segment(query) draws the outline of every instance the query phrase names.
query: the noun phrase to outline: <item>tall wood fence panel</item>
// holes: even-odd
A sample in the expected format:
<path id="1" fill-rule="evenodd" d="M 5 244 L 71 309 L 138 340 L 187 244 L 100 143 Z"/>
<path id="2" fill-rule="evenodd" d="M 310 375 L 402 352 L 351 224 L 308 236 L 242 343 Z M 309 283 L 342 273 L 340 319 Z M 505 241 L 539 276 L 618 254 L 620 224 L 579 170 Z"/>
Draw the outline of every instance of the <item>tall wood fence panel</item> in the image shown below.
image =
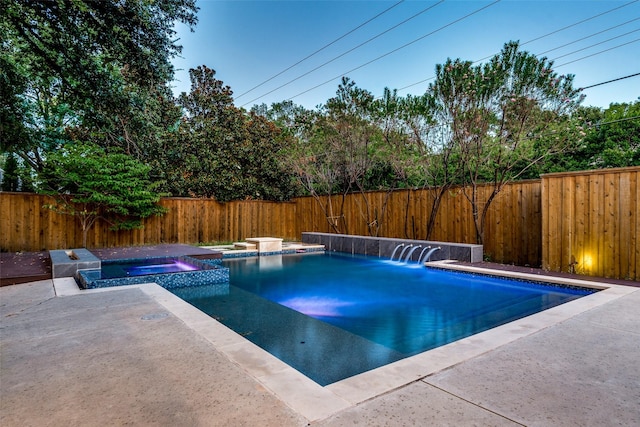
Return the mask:
<path id="1" fill-rule="evenodd" d="M 347 234 L 414 239 L 425 239 L 427 235 L 427 224 L 435 196 L 435 191 L 422 190 L 397 190 L 389 192 L 375 192 L 360 194 L 350 194 L 346 196 L 320 197 L 319 202 L 311 198 L 296 198 L 299 231 L 338 232 Z M 540 180 L 519 182 L 507 185 L 493 202 L 487 215 L 484 246 L 486 257 L 496 262 L 535 266 L 541 266 L 541 211 Z M 475 227 L 471 207 L 461 188 L 453 187 L 443 195 L 430 240 L 437 241 L 477 244 Z M 479 200 L 487 200 L 492 189 L 489 185 L 478 188 Z M 320 206 L 333 206 L 331 218 L 327 218 Z M 329 224 L 334 221 L 336 230 Z"/>
<path id="2" fill-rule="evenodd" d="M 223 203 L 208 199 L 165 198 L 160 203 L 169 210 L 164 216 L 145 219 L 143 228 L 129 231 L 112 231 L 108 223 L 99 220 L 88 233 L 87 247 L 108 247 L 165 243 L 188 243 L 229 242 L 257 236 L 276 236 L 291 240 L 299 239 L 303 231 L 339 232 L 352 234 L 419 239 L 426 238 L 427 219 L 432 206 L 433 194 L 428 190 L 400 190 L 389 192 L 376 192 L 331 197 L 332 213 L 328 219 L 319 202 L 311 197 L 302 197 L 287 203 L 256 201 L 239 201 Z M 540 265 L 540 235 L 532 230 L 539 230 L 539 181 L 513 184 L 507 187 L 495 201 L 488 217 L 485 250 L 491 259 L 499 262 Z M 0 210 L 2 221 L 0 229 L 0 249 L 6 251 L 30 251 L 78 247 L 82 246 L 82 233 L 78 221 L 71 217 L 58 214 L 42 206 L 53 202 L 47 196 L 19 193 L 0 193 Z M 469 204 L 459 189 L 450 189 L 443 198 L 431 240 L 470 243 L 475 243 L 475 232 Z M 327 197 L 319 200 L 325 206 L 330 206 Z M 489 189 L 480 188 L 486 198 Z M 502 216 L 502 210 L 508 208 L 508 212 Z"/>
<path id="3" fill-rule="evenodd" d="M 640 167 L 609 169 L 586 172 L 551 174 L 542 177 L 542 206 L 544 206 L 542 229 L 543 253 L 543 268 L 554 271 L 573 272 L 586 275 L 635 280 L 640 280 L 640 245 L 638 241 L 640 234 Z"/>
<path id="4" fill-rule="evenodd" d="M 491 261 L 543 267 L 549 270 L 640 280 L 640 222 L 638 201 L 640 197 L 639 167 L 607 170 L 545 175 L 543 179 L 508 184 L 493 202 L 487 216 L 485 235 L 485 253 Z M 396 190 L 325 198 L 300 197 L 286 203 L 258 201 L 241 201 L 222 203 L 209 199 L 165 198 L 160 201 L 169 210 L 165 216 L 145 219 L 143 229 L 128 231 L 112 231 L 107 223 L 99 221 L 88 234 L 87 247 L 106 247 L 168 243 L 189 243 L 230 242 L 258 236 L 275 236 L 293 240 L 299 239 L 304 231 L 332 232 L 425 240 L 429 215 L 435 195 L 431 190 Z M 46 196 L 32 194 L 0 192 L 0 251 L 29 251 L 78 247 L 82 245 L 82 233 L 78 221 L 42 207 L 53 202 Z M 431 240 L 449 242 L 476 243 L 474 223 L 470 205 L 460 188 L 450 188 L 442 198 Z M 484 201 L 490 195 L 491 186 L 479 187 L 479 198 Z M 325 213 L 321 206 L 332 207 L 329 218 Z"/>
<path id="5" fill-rule="evenodd" d="M 161 217 L 150 217 L 145 220 L 142 229 L 113 231 L 107 222 L 98 220 L 88 233 L 87 244 L 88 248 L 145 245 L 164 243 L 190 243 L 229 242 L 255 236 L 278 236 L 292 240 L 301 238 L 296 223 L 296 203 L 278 203 L 263 201 L 238 201 L 223 203 L 208 199 L 165 198 L 159 203 L 169 211 Z M 51 198 L 38 194 L 0 192 L 0 251 L 33 251 L 82 247 L 82 231 L 78 220 L 69 216 L 61 215 L 43 206 L 53 203 Z"/>

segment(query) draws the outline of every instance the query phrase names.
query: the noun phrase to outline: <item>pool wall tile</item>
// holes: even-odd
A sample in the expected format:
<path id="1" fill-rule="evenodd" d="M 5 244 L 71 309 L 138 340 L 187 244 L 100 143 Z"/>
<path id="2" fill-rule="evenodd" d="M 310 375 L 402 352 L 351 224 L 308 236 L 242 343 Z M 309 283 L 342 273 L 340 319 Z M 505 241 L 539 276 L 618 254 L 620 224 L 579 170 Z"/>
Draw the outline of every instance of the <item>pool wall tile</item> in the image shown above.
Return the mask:
<path id="1" fill-rule="evenodd" d="M 132 285 L 155 282 L 166 289 L 170 289 L 193 286 L 220 284 L 224 284 L 229 282 L 229 269 L 219 265 L 220 260 L 202 260 L 185 256 L 174 257 L 174 258 L 187 263 L 191 264 L 200 268 L 200 270 L 162 274 L 158 274 L 130 277 L 125 277 L 104 279 L 100 278 L 100 269 L 92 269 L 78 270 L 75 276 L 77 281 L 82 288 L 87 289 Z M 123 260 L 104 261 L 102 265 L 124 262 L 129 262 L 137 259 L 125 259 Z M 168 257 L 151 257 L 144 260 L 155 259 L 164 259 Z"/>
<path id="2" fill-rule="evenodd" d="M 483 258 L 483 245 L 478 245 L 444 242 L 390 238 L 383 238 L 364 236 L 356 236 L 327 233 L 302 232 L 302 243 L 317 243 L 325 245 L 326 249 L 332 251 L 337 251 L 355 254 L 360 254 L 390 258 L 396 247 L 401 244 L 415 246 L 420 245 L 421 247 L 413 252 L 411 259 L 417 261 L 423 248 L 428 246 L 441 248 L 431 254 L 430 261 L 449 259 L 470 262 L 481 262 Z M 403 257 L 407 257 L 410 251 L 406 251 Z"/>
<path id="3" fill-rule="evenodd" d="M 241 258 L 253 256 L 258 256 L 258 252 L 257 250 L 255 251 L 237 251 L 239 252 L 231 251 L 223 252 L 223 258 L 227 259 L 232 258 Z"/>
<path id="4" fill-rule="evenodd" d="M 364 254 L 366 255 L 375 256 L 379 256 L 380 246 L 380 242 L 378 239 L 372 238 L 368 238 L 364 240 Z M 355 250 L 355 244 L 354 246 L 354 252 Z M 360 252 L 355 252 L 358 253 L 362 253 Z"/>
<path id="5" fill-rule="evenodd" d="M 354 239 L 353 239 L 348 236 L 337 235 L 332 237 L 331 242 L 332 240 L 332 251 L 336 251 L 348 253 L 353 254 L 353 243 Z"/>

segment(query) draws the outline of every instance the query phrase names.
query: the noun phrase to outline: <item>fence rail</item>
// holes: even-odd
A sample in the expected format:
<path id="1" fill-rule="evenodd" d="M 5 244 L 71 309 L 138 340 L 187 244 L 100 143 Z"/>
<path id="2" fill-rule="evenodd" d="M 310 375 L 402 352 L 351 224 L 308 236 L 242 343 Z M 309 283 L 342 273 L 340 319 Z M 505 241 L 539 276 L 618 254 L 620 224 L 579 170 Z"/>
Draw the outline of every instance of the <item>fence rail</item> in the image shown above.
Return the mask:
<path id="1" fill-rule="evenodd" d="M 638 176 L 640 167 L 565 174 L 546 175 L 540 180 L 518 182 L 507 185 L 494 201 L 488 213 L 485 235 L 485 253 L 491 261 L 546 268 L 555 271 L 568 271 L 614 278 L 640 279 L 639 208 L 640 184 Z M 333 209 L 328 219 L 320 205 L 329 203 L 328 198 L 301 197 L 285 203 L 258 201 L 238 201 L 222 203 L 209 199 L 165 198 L 160 203 L 170 210 L 165 216 L 145 219 L 143 229 L 127 231 L 112 231 L 106 222 L 98 221 L 88 235 L 87 246 L 91 248 L 168 243 L 187 243 L 230 242 L 258 236 L 275 236 L 297 241 L 304 231 L 333 232 L 332 221 L 340 233 L 414 239 L 426 239 L 427 220 L 433 202 L 434 192 L 426 190 L 402 190 L 333 196 L 330 200 Z M 0 251 L 31 251 L 79 247 L 82 243 L 82 232 L 77 221 L 42 207 L 52 201 L 45 195 L 0 192 Z M 443 197 L 431 240 L 476 244 L 474 225 L 470 207 L 460 188 L 451 188 Z M 479 188 L 480 199 L 488 197 L 491 187 Z"/>

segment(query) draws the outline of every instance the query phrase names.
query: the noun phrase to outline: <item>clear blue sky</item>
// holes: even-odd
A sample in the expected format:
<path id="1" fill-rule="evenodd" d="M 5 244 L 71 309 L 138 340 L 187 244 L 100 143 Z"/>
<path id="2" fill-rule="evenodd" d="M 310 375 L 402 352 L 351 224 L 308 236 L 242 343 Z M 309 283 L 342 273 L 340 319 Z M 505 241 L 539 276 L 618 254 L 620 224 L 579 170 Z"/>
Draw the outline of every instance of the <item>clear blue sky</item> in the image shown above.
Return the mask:
<path id="1" fill-rule="evenodd" d="M 561 74 L 575 74 L 575 87 L 584 87 L 640 72 L 640 0 L 545 1 L 489 0 L 453 0 L 439 1 L 407 0 L 393 7 L 399 1 L 343 1 L 339 0 L 263 1 L 199 0 L 199 22 L 193 34 L 183 26 L 178 27 L 179 44 L 183 46 L 182 56 L 172 61 L 177 69 L 173 92 L 189 91 L 188 69 L 204 64 L 217 71 L 216 77 L 234 90 L 235 104 L 249 109 L 254 104 L 279 102 L 287 99 L 311 109 L 334 96 L 342 75 L 350 77 L 360 87 L 380 97 L 384 88 L 399 89 L 400 95 L 423 94 L 434 74 L 435 65 L 446 61 L 448 57 L 476 61 L 496 54 L 509 40 L 520 40 L 523 50 L 555 60 L 555 70 Z M 631 78 L 585 90 L 586 99 L 583 105 L 606 107 L 613 102 L 634 102 L 640 95 L 640 75 Z M 322 50 L 282 74 L 278 74 L 320 49 Z M 389 8 L 385 13 L 349 34 L 343 36 Z M 432 8 L 398 26 L 397 25 L 431 6 Z M 485 6 L 489 6 L 466 18 L 460 19 Z"/>

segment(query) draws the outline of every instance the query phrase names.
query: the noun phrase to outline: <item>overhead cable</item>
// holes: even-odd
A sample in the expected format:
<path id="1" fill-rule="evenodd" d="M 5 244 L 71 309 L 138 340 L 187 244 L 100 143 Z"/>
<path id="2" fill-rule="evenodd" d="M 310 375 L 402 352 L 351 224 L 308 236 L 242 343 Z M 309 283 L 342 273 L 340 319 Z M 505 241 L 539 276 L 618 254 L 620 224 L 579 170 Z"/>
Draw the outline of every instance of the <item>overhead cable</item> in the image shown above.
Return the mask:
<path id="1" fill-rule="evenodd" d="M 638 2 L 640 0 L 635 0 L 590 17 L 540 36 L 520 44 L 521 46 L 557 33 L 604 15 L 614 11 Z M 546 51 L 536 55 L 538 56 L 582 40 L 603 32 L 640 19 L 640 18 L 636 18 L 621 24 L 617 25 L 586 37 Z M 435 75 L 430 77 L 397 89 L 397 91 L 402 91 L 414 86 L 421 84 L 434 79 Z M 490 58 L 496 54 L 493 54 L 477 60 L 473 61 L 473 64 L 478 63 Z M 573 61 L 571 62 L 576 62 L 587 57 Z"/>
<path id="2" fill-rule="evenodd" d="M 539 53 L 536 56 L 540 56 L 548 53 L 565 47 L 587 39 L 625 25 L 635 21 L 640 20 L 640 17 L 633 19 L 625 22 L 592 34 L 562 45 Z"/>
<path id="3" fill-rule="evenodd" d="M 583 57 L 557 65 L 553 68 L 559 68 L 566 65 L 586 59 L 606 52 L 625 46 L 640 41 L 640 38 L 634 40 L 603 50 Z"/>
<path id="4" fill-rule="evenodd" d="M 404 2 L 406 0 L 401 0 L 396 3 L 363 23 L 327 44 L 290 66 L 283 70 L 257 85 L 241 94 L 236 96 L 236 99 L 241 97 L 260 87 L 270 81 L 303 62 L 342 39 L 356 31 L 394 8 Z"/>
<path id="5" fill-rule="evenodd" d="M 404 24 L 420 15 L 441 4 L 445 1 L 441 0 L 436 3 L 422 10 L 401 22 L 370 38 L 356 46 L 329 60 L 305 73 L 302 74 L 297 77 L 254 99 L 243 104 L 242 107 L 248 104 L 287 86 L 292 83 L 314 72 L 323 67 L 348 54 L 371 42 L 372 41 Z"/>
<path id="6" fill-rule="evenodd" d="M 579 88 L 579 90 L 583 90 L 603 85 L 611 83 L 633 77 L 640 76 L 640 72 L 638 73 L 637 73 L 618 78 L 602 82 Z"/>
<path id="7" fill-rule="evenodd" d="M 628 32 L 608 39 L 591 45 L 585 47 L 559 56 L 552 59 L 554 62 L 559 59 L 564 57 L 569 56 L 574 54 L 594 47 L 608 42 L 638 31 L 640 31 L 640 28 L 636 29 Z M 536 55 L 540 57 L 540 54 Z"/>
<path id="8" fill-rule="evenodd" d="M 495 0 L 495 1 L 476 10 L 470 13 L 435 30 L 399 47 L 373 59 L 361 65 L 328 80 L 313 87 L 288 98 L 288 100 L 291 100 L 306 93 L 316 89 L 337 79 L 347 74 L 364 67 L 385 57 L 409 46 L 448 27 L 453 25 L 494 5 L 500 2 L 502 0 Z"/>

